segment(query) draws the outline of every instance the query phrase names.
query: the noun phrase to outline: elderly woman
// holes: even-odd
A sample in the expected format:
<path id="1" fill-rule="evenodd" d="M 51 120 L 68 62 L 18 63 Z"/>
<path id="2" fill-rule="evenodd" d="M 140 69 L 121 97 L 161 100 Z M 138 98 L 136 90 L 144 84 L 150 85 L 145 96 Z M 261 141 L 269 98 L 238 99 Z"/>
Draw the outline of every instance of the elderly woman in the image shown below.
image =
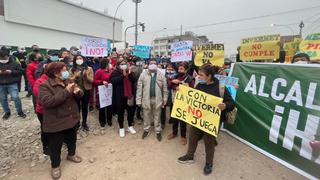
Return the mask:
<path id="1" fill-rule="evenodd" d="M 47 141 L 50 152 L 51 165 L 52 169 L 51 174 L 53 179 L 58 179 L 61 175 L 60 165 L 61 159 L 61 152 L 62 144 L 66 143 L 68 150 L 67 160 L 77 163 L 81 163 L 82 159 L 76 155 L 76 140 L 77 124 L 79 123 L 80 117 L 77 104 L 77 99 L 83 95 L 83 91 L 73 83 L 68 83 L 69 73 L 65 64 L 61 62 L 53 62 L 46 66 L 46 72 L 48 79 L 39 86 L 39 99 L 43 107 L 43 130 L 47 137 Z"/>

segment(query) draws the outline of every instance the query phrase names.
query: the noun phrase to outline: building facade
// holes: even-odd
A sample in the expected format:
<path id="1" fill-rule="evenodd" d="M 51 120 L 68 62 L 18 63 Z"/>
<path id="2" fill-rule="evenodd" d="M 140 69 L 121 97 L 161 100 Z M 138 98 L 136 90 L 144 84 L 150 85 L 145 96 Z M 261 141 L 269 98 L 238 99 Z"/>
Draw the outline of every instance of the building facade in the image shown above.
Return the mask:
<path id="1" fill-rule="evenodd" d="M 202 43 L 208 43 L 209 41 L 207 37 L 205 36 L 196 36 L 194 33 L 190 32 L 185 32 L 185 34 L 184 35 L 174 36 L 170 36 L 157 38 L 154 40 L 153 41 L 153 55 L 162 57 L 165 56 L 170 56 L 171 54 L 171 45 L 176 42 L 183 41 L 193 41 L 194 46 L 195 46 Z"/>
<path id="2" fill-rule="evenodd" d="M 40 48 L 51 49 L 59 49 L 62 47 L 80 46 L 81 38 L 84 37 L 89 37 L 102 38 L 112 40 L 113 17 L 103 13 L 84 7 L 79 4 L 75 4 L 64 0 L 0 0 L 0 27 L 1 31 L 0 36 L 0 45 L 12 46 L 29 47 L 34 44 L 40 45 Z M 122 41 L 122 24 L 124 22 L 120 19 L 115 19 L 115 41 Z"/>

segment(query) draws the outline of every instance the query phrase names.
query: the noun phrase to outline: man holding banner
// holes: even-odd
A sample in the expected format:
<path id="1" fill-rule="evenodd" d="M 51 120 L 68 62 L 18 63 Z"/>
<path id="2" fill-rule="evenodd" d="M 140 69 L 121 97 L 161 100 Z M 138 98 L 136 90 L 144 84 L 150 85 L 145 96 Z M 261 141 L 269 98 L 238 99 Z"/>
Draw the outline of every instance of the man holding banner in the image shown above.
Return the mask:
<path id="1" fill-rule="evenodd" d="M 194 154 L 196 150 L 199 140 L 203 137 L 205 145 L 206 159 L 206 163 L 204 169 L 204 174 L 207 175 L 212 172 L 214 152 L 215 152 L 215 146 L 217 145 L 216 138 L 218 134 L 220 128 L 221 122 L 225 121 L 225 115 L 226 111 L 231 111 L 235 108 L 235 104 L 231 96 L 228 91 L 223 88 L 219 87 L 219 81 L 213 76 L 218 72 L 216 67 L 209 64 L 205 64 L 200 68 L 199 75 L 199 82 L 195 89 L 189 89 L 185 97 L 188 103 L 192 101 L 191 106 L 189 103 L 188 112 L 189 114 L 187 114 L 187 110 L 183 111 L 183 117 L 189 117 L 180 119 L 183 120 L 191 124 L 189 139 L 189 143 L 188 150 L 187 154 L 179 158 L 178 161 L 181 163 L 192 163 L 194 158 Z M 179 118 L 179 108 L 173 106 L 172 116 Z M 175 98 L 176 102 L 184 98 L 178 92 Z M 192 106 L 198 106 L 198 109 L 193 109 L 190 114 L 190 107 L 192 109 Z M 189 116 L 192 112 L 193 116 Z M 217 97 L 224 97 L 220 98 Z"/>

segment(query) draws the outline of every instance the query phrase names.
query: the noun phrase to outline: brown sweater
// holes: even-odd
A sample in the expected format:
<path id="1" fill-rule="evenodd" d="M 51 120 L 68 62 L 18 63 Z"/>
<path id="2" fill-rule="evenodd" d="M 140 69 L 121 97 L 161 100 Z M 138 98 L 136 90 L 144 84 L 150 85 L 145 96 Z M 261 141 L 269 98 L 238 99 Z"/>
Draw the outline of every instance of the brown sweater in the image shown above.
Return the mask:
<path id="1" fill-rule="evenodd" d="M 43 125 L 43 131 L 47 133 L 51 133 L 58 132 L 68 129 L 72 128 L 80 121 L 80 116 L 79 112 L 75 98 L 80 97 L 84 94 L 81 90 L 77 95 L 71 94 L 67 91 L 63 85 L 59 84 L 53 79 L 49 78 L 49 79 L 40 85 L 39 92 L 39 99 L 44 109 L 43 118 L 44 116 Z"/>

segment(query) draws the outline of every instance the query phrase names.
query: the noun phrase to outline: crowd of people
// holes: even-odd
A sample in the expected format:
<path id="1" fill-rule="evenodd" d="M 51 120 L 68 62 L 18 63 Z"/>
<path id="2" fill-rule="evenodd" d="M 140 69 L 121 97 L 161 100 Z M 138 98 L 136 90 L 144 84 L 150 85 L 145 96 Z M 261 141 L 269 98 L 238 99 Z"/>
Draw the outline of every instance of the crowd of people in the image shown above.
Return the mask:
<path id="1" fill-rule="evenodd" d="M 160 61 L 156 58 L 152 58 L 145 61 L 126 53 L 119 54 L 114 50 L 108 57 L 100 58 L 89 58 L 81 55 L 78 48 L 72 46 L 68 51 L 65 47 L 60 50 L 49 50 L 46 56 L 41 54 L 37 45 L 33 45 L 31 53 L 26 53 L 25 48 L 19 48 L 17 52 L 13 53 L 7 47 L 2 47 L 0 51 L 0 98 L 2 107 L 4 111 L 3 119 L 8 120 L 12 114 L 8 104 L 7 96 L 9 93 L 14 103 L 19 117 L 26 118 L 19 96 L 22 76 L 24 77 L 25 85 L 24 89 L 27 93 L 27 97 L 32 96 L 34 108 L 41 126 L 41 139 L 43 147 L 43 153 L 50 156 L 52 169 L 51 174 L 53 179 L 58 179 L 61 175 L 60 163 L 61 159 L 61 149 L 64 142 L 67 146 L 68 150 L 67 160 L 77 163 L 81 163 L 82 159 L 76 152 L 77 130 L 90 131 L 87 121 L 89 112 L 96 108 L 100 111 L 98 121 L 102 129 L 106 126 L 113 126 L 112 117 L 116 115 L 119 128 L 119 137 L 124 138 L 126 133 L 124 120 L 126 115 L 129 134 L 136 134 L 134 117 L 143 121 L 143 129 L 142 140 L 148 137 L 153 126 L 157 141 L 162 141 L 162 131 L 165 127 L 167 119 L 167 108 L 172 110 L 175 95 L 181 84 L 191 87 L 215 96 L 222 97 L 224 101 L 218 107 L 222 112 L 220 123 L 225 121 L 225 113 L 234 109 L 235 103 L 227 89 L 221 96 L 219 82 L 213 75 L 218 74 L 227 75 L 230 70 L 230 63 L 226 63 L 224 67 L 220 68 L 209 64 L 205 64 L 199 68 L 188 62 L 172 63 L 167 59 Z M 215 147 L 217 143 L 216 138 L 192 126 L 189 129 L 189 137 L 187 141 L 187 123 L 170 117 L 169 122 L 172 126 L 172 132 L 167 136 L 168 141 L 177 137 L 180 126 L 181 145 L 188 145 L 187 153 L 177 160 L 182 163 L 193 162 L 195 152 L 200 139 L 204 140 L 206 156 L 204 171 L 206 175 L 212 172 Z M 100 109 L 98 86 L 113 86 L 112 105 Z M 298 54 L 293 58 L 292 63 L 304 64 L 311 62 L 307 54 Z M 320 142 L 313 141 L 312 146 L 319 146 Z"/>

